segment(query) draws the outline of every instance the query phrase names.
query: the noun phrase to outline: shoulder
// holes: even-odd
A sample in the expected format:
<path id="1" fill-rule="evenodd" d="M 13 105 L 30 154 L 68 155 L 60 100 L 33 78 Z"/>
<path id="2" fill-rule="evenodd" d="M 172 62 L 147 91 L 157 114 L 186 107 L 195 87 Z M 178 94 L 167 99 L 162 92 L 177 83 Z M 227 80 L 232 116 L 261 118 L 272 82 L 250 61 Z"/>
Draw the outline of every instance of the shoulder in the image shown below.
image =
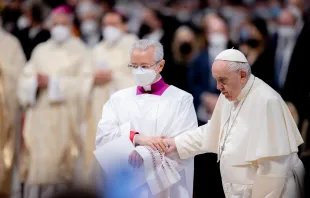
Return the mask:
<path id="1" fill-rule="evenodd" d="M 134 34 L 128 34 L 130 33 L 124 35 L 125 40 L 124 38 L 124 40 L 127 42 L 125 43 L 133 43 L 138 40 L 138 37 Z"/>
<path id="2" fill-rule="evenodd" d="M 111 101 L 118 101 L 118 102 L 122 100 L 126 100 L 129 96 L 130 97 L 136 93 L 136 86 L 131 86 L 133 87 L 126 88 L 118 91 L 112 94 L 110 98 Z"/>
<path id="3" fill-rule="evenodd" d="M 169 88 L 170 89 L 166 90 L 170 92 L 169 95 L 171 94 L 172 95 L 174 99 L 179 99 L 181 101 L 193 101 L 193 96 L 189 93 L 176 87 L 172 85 L 171 84 Z"/>
<path id="4" fill-rule="evenodd" d="M 77 38 L 72 38 L 70 41 L 70 43 L 74 49 L 85 50 L 87 50 L 87 47 L 86 46 L 81 39 Z"/>
<path id="5" fill-rule="evenodd" d="M 5 38 L 5 40 L 9 41 L 12 45 L 17 46 L 21 45 L 20 44 L 19 40 L 16 38 L 18 37 L 16 37 L 12 34 L 7 32 L 3 32 L 5 33 L 3 34 Z"/>
<path id="6" fill-rule="evenodd" d="M 40 43 L 35 47 L 32 53 L 33 54 L 35 54 L 41 51 L 44 51 L 49 49 L 51 44 L 51 42 L 52 41 L 48 40 L 47 41 Z"/>
<path id="7" fill-rule="evenodd" d="M 267 104 L 273 102 L 279 102 L 283 101 L 282 97 L 276 91 L 263 81 L 260 79 L 256 77 L 255 81 L 256 81 L 253 91 L 253 95 L 256 99 L 257 100 L 261 103 L 263 103 Z"/>

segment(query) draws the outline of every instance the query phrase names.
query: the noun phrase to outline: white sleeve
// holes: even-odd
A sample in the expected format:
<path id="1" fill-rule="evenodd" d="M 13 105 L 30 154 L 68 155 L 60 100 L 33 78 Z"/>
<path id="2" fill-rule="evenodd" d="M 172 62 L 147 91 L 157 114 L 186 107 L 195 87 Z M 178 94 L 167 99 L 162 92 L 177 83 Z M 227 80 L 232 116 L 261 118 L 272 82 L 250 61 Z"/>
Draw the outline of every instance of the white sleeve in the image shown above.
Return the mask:
<path id="1" fill-rule="evenodd" d="M 96 146 L 97 148 L 108 142 L 121 136 L 120 130 L 119 129 L 119 125 L 117 117 L 115 113 L 111 99 L 109 99 L 107 103 L 104 105 L 102 113 L 102 116 L 99 122 L 97 127 L 96 142 Z"/>
<path id="2" fill-rule="evenodd" d="M 58 78 L 53 76 L 52 75 L 49 79 L 48 84 L 48 97 L 51 102 L 60 102 L 64 100 L 64 96 L 61 91 L 60 87 L 60 83 Z"/>
<path id="3" fill-rule="evenodd" d="M 258 168 L 257 173 L 255 178 L 255 182 L 253 186 L 252 194 L 252 198 L 276 198 L 280 197 L 285 185 L 287 177 L 288 171 L 290 171 L 291 157 L 291 155 L 285 155 L 287 156 L 272 157 L 259 160 L 258 161 Z"/>
<path id="4" fill-rule="evenodd" d="M 34 70 L 34 67 L 31 62 L 27 62 L 29 63 L 23 68 L 23 72 L 18 81 L 17 96 L 21 106 L 26 107 L 29 105 L 34 105 L 36 102 L 36 96 L 38 88 L 38 84 L 36 74 Z"/>

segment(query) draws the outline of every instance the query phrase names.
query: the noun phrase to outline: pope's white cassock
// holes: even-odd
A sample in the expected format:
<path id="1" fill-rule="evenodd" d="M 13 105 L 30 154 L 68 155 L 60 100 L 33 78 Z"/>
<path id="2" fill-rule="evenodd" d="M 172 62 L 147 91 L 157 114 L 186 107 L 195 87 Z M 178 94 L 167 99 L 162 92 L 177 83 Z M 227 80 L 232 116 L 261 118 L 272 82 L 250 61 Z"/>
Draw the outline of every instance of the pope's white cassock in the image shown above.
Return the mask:
<path id="1" fill-rule="evenodd" d="M 0 108 L 2 111 L 4 117 L 0 117 L 2 124 L 0 130 L 1 135 L 0 152 L 0 193 L 10 193 L 10 189 L 12 172 L 13 168 L 17 164 L 13 162 L 14 157 L 14 153 L 17 152 L 15 148 L 18 148 L 19 144 L 19 137 L 18 133 L 20 128 L 20 114 L 18 106 L 18 101 L 16 95 L 18 77 L 25 64 L 26 60 L 24 53 L 20 44 L 17 38 L 7 32 L 0 26 L 0 73 L 1 99 Z M 14 175 L 17 171 L 14 168 Z"/>
<path id="2" fill-rule="evenodd" d="M 299 145 L 303 143 L 301 136 L 287 106 L 280 96 L 271 88 L 261 80 L 253 75 L 250 75 L 248 81 L 235 101 L 228 101 L 222 93 L 219 98 L 211 119 L 207 124 L 196 129 L 183 134 L 175 138 L 176 145 L 180 158 L 184 159 L 199 154 L 209 152 L 216 153 L 220 162 L 220 167 L 224 191 L 227 198 L 298 198 L 302 196 L 303 178 L 304 167 L 297 154 Z M 229 60 L 241 61 L 230 57 Z M 221 59 L 219 54 L 218 59 L 223 60 L 228 60 L 225 58 Z"/>
<path id="3" fill-rule="evenodd" d="M 126 69 L 126 65 L 130 62 L 129 52 L 130 48 L 134 42 L 138 40 L 137 36 L 130 34 L 123 34 L 121 38 L 117 41 L 113 43 L 108 43 L 110 42 L 104 40 L 94 47 L 91 53 L 91 65 L 94 72 L 97 70 L 108 70 L 112 71 L 112 80 L 106 84 L 100 85 L 95 85 L 92 89 L 90 97 L 90 101 L 85 118 L 85 136 L 83 146 L 84 146 L 83 163 L 84 161 L 83 171 L 86 176 L 84 179 L 87 180 L 93 180 L 93 174 L 97 174 L 94 170 L 94 160 L 93 151 L 95 147 L 94 143 L 96 134 L 96 128 L 99 121 L 101 117 L 103 105 L 107 102 L 110 96 L 115 92 L 122 89 L 130 87 L 134 85 L 134 81 L 130 70 Z"/>
<path id="4" fill-rule="evenodd" d="M 64 184 L 72 181 L 75 158 L 77 157 L 80 140 L 80 127 L 84 108 L 89 96 L 89 92 L 92 86 L 92 73 L 88 69 L 88 56 L 86 46 L 78 39 L 70 38 L 61 44 L 56 43 L 53 39 L 38 45 L 34 50 L 30 60 L 25 67 L 19 82 L 18 95 L 19 100 L 22 106 L 26 108 L 26 115 L 23 134 L 26 148 L 29 152 L 26 183 L 29 188 L 26 187 L 25 196 L 33 198 L 38 197 L 45 196 L 63 188 Z M 37 73 L 46 74 L 49 78 L 48 87 L 45 89 L 38 89 Z"/>
<path id="5" fill-rule="evenodd" d="M 97 151 L 106 146 L 109 142 L 112 143 L 122 136 L 120 127 L 128 123 L 130 124 L 130 131 L 136 131 L 143 135 L 152 136 L 162 136 L 173 137 L 187 130 L 195 129 L 197 126 L 196 114 L 193 106 L 193 97 L 189 94 L 173 86 L 169 86 L 161 79 L 151 86 L 152 94 L 143 93 L 143 87 L 132 87 L 119 91 L 112 95 L 108 102 L 104 105 L 103 110 L 102 117 L 98 125 L 96 140 Z M 143 198 L 152 197 L 175 198 L 191 198 L 193 185 L 193 158 L 186 160 L 179 160 L 175 152 L 167 157 L 157 151 L 153 151 L 150 147 L 144 146 L 138 146 L 134 148 L 142 157 L 144 161 L 143 165 L 145 177 L 137 193 L 134 197 L 139 197 Z M 121 144 L 113 146 L 119 149 L 124 149 Z M 114 155 L 118 151 L 113 151 L 109 155 Z"/>

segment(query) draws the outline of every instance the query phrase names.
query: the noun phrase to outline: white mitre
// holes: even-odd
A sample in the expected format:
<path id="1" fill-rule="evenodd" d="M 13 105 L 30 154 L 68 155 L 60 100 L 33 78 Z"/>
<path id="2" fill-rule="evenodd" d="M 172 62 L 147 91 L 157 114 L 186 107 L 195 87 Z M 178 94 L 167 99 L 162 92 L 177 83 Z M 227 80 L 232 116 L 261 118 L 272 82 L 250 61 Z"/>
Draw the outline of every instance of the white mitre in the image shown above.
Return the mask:
<path id="1" fill-rule="evenodd" d="M 246 63 L 248 62 L 244 54 L 238 50 L 234 49 L 229 49 L 225 50 L 218 54 L 216 58 L 214 59 L 217 60 L 222 60 L 226 61 L 241 62 Z"/>

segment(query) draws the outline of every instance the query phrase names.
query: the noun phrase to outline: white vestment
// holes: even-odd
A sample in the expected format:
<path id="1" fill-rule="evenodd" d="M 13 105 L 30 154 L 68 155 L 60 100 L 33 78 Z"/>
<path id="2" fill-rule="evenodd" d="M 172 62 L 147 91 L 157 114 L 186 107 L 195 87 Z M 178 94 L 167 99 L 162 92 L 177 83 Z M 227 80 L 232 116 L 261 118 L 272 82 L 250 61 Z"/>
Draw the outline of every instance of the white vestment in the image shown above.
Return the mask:
<path id="1" fill-rule="evenodd" d="M 175 138 L 178 152 L 182 159 L 206 152 L 212 152 L 218 154 L 218 158 L 221 162 L 221 173 L 224 191 L 227 198 L 239 197 L 242 198 L 276 198 L 281 197 L 285 198 L 296 197 L 302 197 L 301 192 L 304 168 L 300 160 L 297 155 L 298 148 L 303 142 L 297 127 L 285 103 L 277 93 L 261 80 L 251 75 L 247 83 L 241 92 L 236 101 L 230 102 L 221 94 L 211 119 L 209 123 L 195 130 L 183 134 Z"/>
<path id="2" fill-rule="evenodd" d="M 189 94 L 173 86 L 169 86 L 165 92 L 161 96 L 149 94 L 136 95 L 136 87 L 127 88 L 113 94 L 108 102 L 104 105 L 102 117 L 98 125 L 98 129 L 96 139 L 96 143 L 97 149 L 122 135 L 119 128 L 126 123 L 130 122 L 131 130 L 136 131 L 143 135 L 152 136 L 162 136 L 173 137 L 187 130 L 191 130 L 197 128 L 197 123 L 195 111 L 193 105 L 193 97 Z M 153 160 L 158 160 L 161 155 L 157 152 L 150 152 L 149 147 L 139 146 L 135 148 L 144 160 L 144 168 L 147 175 L 151 175 L 145 179 L 149 182 L 142 186 L 141 195 L 136 196 L 145 198 L 150 197 L 179 198 L 191 198 L 193 185 L 193 158 L 186 160 L 178 160 L 175 154 L 167 157 L 160 162 L 155 165 Z M 177 171 L 181 179 L 169 188 L 164 187 L 159 189 L 157 187 L 150 189 L 148 185 L 154 186 L 154 179 L 152 169 L 152 164 L 158 167 L 161 162 L 163 166 L 168 165 L 167 160 L 172 167 L 172 169 Z M 154 195 L 155 190 L 160 192 Z"/>
<path id="3" fill-rule="evenodd" d="M 49 185 L 60 185 L 65 184 L 73 180 L 76 158 L 79 153 L 81 145 L 80 134 L 80 127 L 85 108 L 93 82 L 92 73 L 89 66 L 87 49 L 79 39 L 71 38 L 60 46 L 52 40 L 39 44 L 34 50 L 30 60 L 25 67 L 19 82 L 18 93 L 18 98 L 20 103 L 26 110 L 26 116 L 23 134 L 26 148 L 29 153 L 28 164 L 25 164 L 27 173 L 26 184 L 33 186 L 32 189 L 35 189 L 37 185 L 42 185 L 46 187 Z M 46 74 L 49 78 L 47 89 L 38 89 L 37 73 Z M 26 196 L 34 198 L 39 194 L 39 197 L 44 197 L 46 193 L 37 190 L 25 190 Z M 61 187 L 45 189 L 51 194 L 50 189 L 60 189 Z"/>

